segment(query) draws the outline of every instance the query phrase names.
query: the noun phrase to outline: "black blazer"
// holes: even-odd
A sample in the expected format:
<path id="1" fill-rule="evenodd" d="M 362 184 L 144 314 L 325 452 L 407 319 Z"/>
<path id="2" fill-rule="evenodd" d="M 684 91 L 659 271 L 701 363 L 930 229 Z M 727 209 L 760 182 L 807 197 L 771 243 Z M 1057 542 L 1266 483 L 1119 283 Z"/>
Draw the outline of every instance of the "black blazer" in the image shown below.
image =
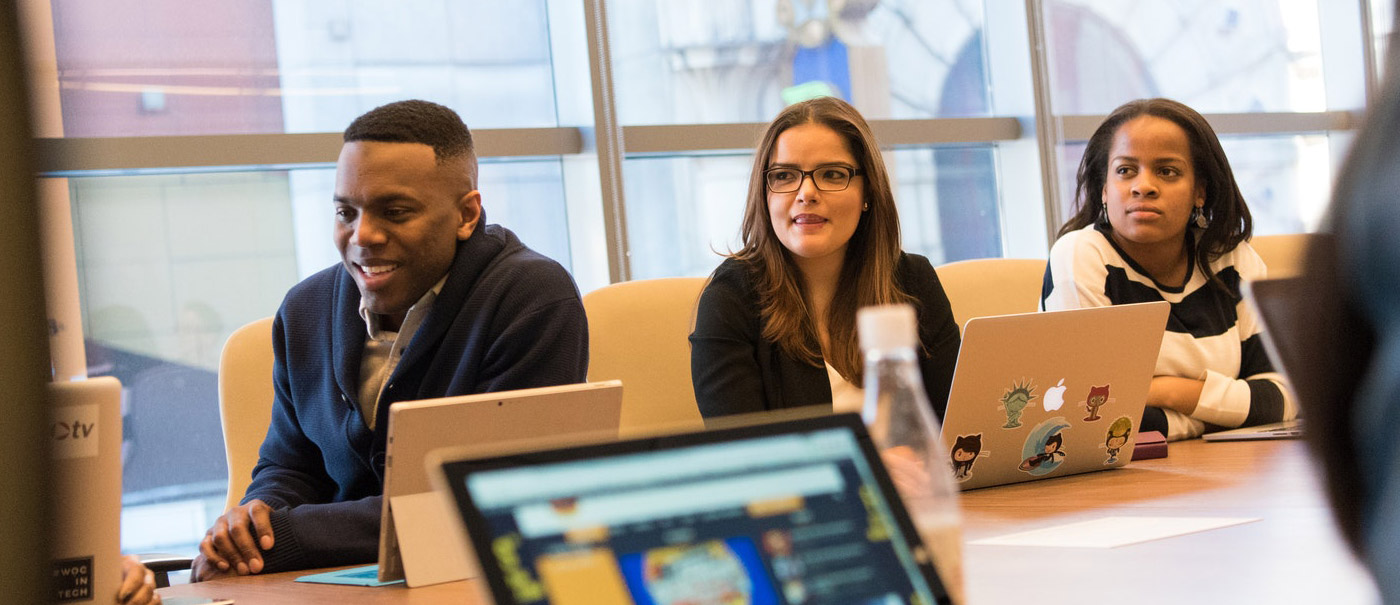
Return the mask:
<path id="1" fill-rule="evenodd" d="M 701 415 L 710 417 L 812 405 L 831 405 L 832 395 L 825 365 L 812 365 L 784 354 L 778 345 L 763 338 L 759 302 L 748 265 L 729 258 L 718 267 L 699 299 L 695 329 L 690 336 L 692 359 L 692 382 Z M 902 254 L 896 274 L 900 287 L 916 298 L 920 343 L 919 361 L 929 401 L 941 422 L 946 405 L 961 338 L 947 297 L 929 260 L 921 255 Z"/>

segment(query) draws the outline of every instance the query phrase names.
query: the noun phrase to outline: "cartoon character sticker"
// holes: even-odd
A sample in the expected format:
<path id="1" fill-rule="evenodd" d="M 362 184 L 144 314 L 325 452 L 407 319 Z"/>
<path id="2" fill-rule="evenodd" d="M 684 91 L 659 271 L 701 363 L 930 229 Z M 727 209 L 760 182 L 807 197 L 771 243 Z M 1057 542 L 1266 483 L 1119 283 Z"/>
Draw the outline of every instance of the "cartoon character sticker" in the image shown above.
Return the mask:
<path id="1" fill-rule="evenodd" d="M 1024 444 L 1022 454 L 1023 460 L 1018 470 L 1037 476 L 1048 474 L 1060 466 L 1068 455 L 1063 450 L 1063 432 L 1072 426 L 1062 417 L 1055 417 L 1046 420 L 1035 426 L 1030 432 Z"/>
<path id="2" fill-rule="evenodd" d="M 1082 420 L 1091 422 L 1102 419 L 1098 414 L 1098 410 L 1104 405 L 1112 401 L 1109 396 L 1110 390 L 1110 385 L 1106 384 L 1101 386 L 1091 386 L 1087 396 L 1083 404 L 1086 408 L 1088 415 Z"/>
<path id="3" fill-rule="evenodd" d="M 960 435 L 956 436 L 955 442 L 950 452 L 955 480 L 963 482 L 971 477 L 974 463 L 979 457 L 988 453 L 982 451 L 982 432 L 965 436 Z"/>
<path id="4" fill-rule="evenodd" d="M 1035 393 L 1035 388 L 1030 380 L 1023 380 L 1015 383 L 1004 393 L 1000 400 L 1000 408 L 1004 410 L 1007 416 L 1007 423 L 1001 428 L 1008 429 L 1021 428 L 1021 417 L 1026 407 L 1038 397 Z"/>
<path id="5" fill-rule="evenodd" d="M 1118 462 L 1118 453 L 1127 442 L 1132 432 L 1132 424 L 1131 419 L 1122 415 L 1111 424 L 1106 434 L 1105 445 L 1108 457 L 1104 464 L 1113 464 Z"/>

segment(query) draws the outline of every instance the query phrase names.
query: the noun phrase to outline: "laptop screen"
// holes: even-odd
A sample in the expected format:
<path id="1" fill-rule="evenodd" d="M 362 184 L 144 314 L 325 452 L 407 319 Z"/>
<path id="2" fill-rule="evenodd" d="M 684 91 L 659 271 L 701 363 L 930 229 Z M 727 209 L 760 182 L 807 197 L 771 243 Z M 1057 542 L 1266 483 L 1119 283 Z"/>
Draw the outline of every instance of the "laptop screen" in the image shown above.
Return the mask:
<path id="1" fill-rule="evenodd" d="M 871 463 L 874 454 L 857 416 L 851 415 L 739 429 L 656 438 L 494 459 L 446 463 L 444 467 L 497 602 L 631 604 L 728 603 L 879 604 L 944 602 L 947 598 L 881 465 Z"/>

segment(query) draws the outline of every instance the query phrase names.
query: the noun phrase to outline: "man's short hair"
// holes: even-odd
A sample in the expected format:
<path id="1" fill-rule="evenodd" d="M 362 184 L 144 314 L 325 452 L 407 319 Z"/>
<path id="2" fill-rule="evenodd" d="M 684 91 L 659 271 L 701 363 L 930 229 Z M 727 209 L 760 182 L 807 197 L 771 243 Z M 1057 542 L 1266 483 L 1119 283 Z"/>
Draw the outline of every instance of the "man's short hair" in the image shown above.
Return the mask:
<path id="1" fill-rule="evenodd" d="M 406 100 L 387 104 L 375 108 L 355 119 L 343 133 L 343 142 L 348 143 L 361 141 L 415 143 L 427 145 L 433 148 L 438 163 L 466 156 L 473 166 L 475 158 L 471 134 L 459 115 L 451 109 L 435 103 L 421 100 Z"/>

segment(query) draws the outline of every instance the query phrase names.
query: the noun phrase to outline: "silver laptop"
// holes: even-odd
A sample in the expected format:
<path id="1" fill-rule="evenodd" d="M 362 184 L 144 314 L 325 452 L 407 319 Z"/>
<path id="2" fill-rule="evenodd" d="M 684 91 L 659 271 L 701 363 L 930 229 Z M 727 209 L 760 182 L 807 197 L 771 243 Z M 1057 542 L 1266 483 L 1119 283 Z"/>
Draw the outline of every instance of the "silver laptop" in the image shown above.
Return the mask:
<path id="1" fill-rule="evenodd" d="M 1126 464 L 1131 458 L 1170 308 L 1167 302 L 1146 303 L 971 319 L 965 328 L 943 425 L 942 440 L 949 453 L 955 478 L 963 490 L 1113 468 Z"/>
<path id="2" fill-rule="evenodd" d="M 379 582 L 404 579 L 411 588 L 467 578 L 471 565 L 465 545 L 449 530 L 454 515 L 442 497 L 434 494 L 423 462 L 427 453 L 438 448 L 496 444 L 530 438 L 601 432 L 616 436 L 619 423 L 623 388 L 620 381 L 608 381 L 397 403 L 390 408 L 378 575 Z"/>
<path id="3" fill-rule="evenodd" d="M 928 550 L 903 506 L 858 415 L 842 413 L 776 423 L 540 450 L 525 446 L 506 451 L 485 449 L 437 453 L 440 483 L 455 501 L 459 520 L 477 553 L 487 594 L 482 601 L 499 604 L 548 603 L 552 605 L 717 603 L 834 605 L 950 602 L 935 565 L 938 553 Z"/>
<path id="4" fill-rule="evenodd" d="M 1303 437 L 1303 422 L 1301 418 L 1279 422 L 1208 433 L 1202 436 L 1203 441 L 1210 442 L 1286 439 L 1297 439 Z"/>
<path id="5" fill-rule="evenodd" d="M 1318 296 L 1319 285 L 1303 277 L 1245 281 L 1241 286 L 1242 293 L 1256 311 L 1263 327 L 1261 339 L 1275 371 L 1284 376 L 1289 385 L 1300 393 L 1322 389 L 1337 376 L 1361 364 L 1346 363 L 1346 359 L 1324 357 L 1312 344 L 1318 342 L 1308 330 L 1315 330 L 1321 322 L 1318 317 L 1330 317 L 1328 311 L 1335 313 L 1339 305 L 1330 293 Z M 1204 434 L 1203 439 L 1209 442 L 1245 440 L 1302 438 L 1303 434 L 1303 419 L 1292 420 Z M 1323 334 L 1345 334 L 1349 332 L 1333 322 L 1326 322 Z M 1350 337 L 1355 346 L 1352 350 L 1364 349 L 1365 345 Z"/>
<path id="6" fill-rule="evenodd" d="M 53 458 L 52 502 L 56 521 L 52 541 L 52 603 L 114 603 L 121 577 L 120 536 L 122 461 L 121 383 L 111 376 L 80 381 L 49 384 L 51 420 L 48 430 Z"/>

